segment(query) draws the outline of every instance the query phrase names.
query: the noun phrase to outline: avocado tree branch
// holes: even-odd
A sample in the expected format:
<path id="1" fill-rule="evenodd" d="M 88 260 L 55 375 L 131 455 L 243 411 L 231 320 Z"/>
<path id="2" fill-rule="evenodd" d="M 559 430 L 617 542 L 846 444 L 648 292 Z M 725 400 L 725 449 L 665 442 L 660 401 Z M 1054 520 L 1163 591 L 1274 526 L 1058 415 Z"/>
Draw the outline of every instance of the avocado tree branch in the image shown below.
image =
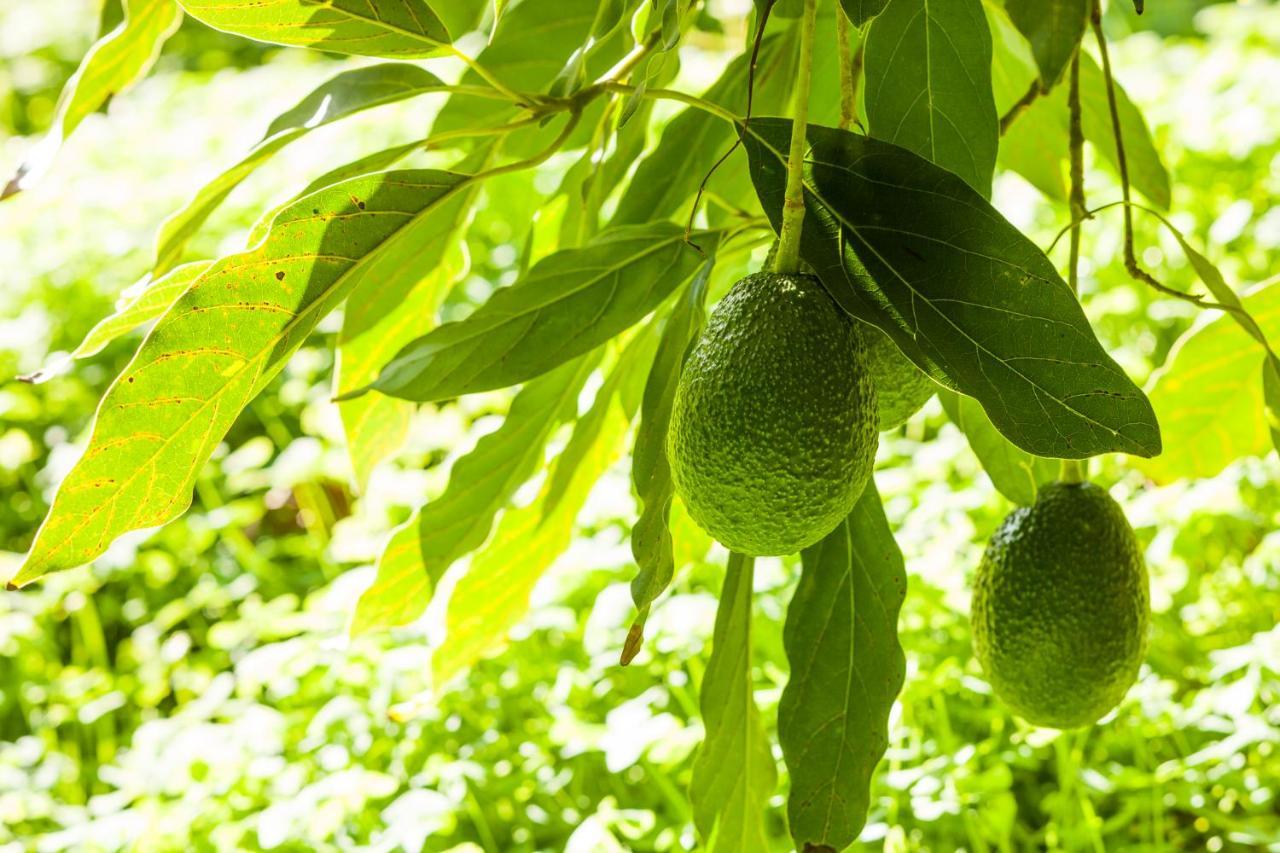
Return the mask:
<path id="1" fill-rule="evenodd" d="M 1084 180 L 1084 163 L 1083 159 L 1084 139 L 1079 79 L 1080 58 L 1078 47 L 1071 59 L 1068 96 L 1069 114 L 1069 142 L 1070 176 L 1069 211 L 1072 223 L 1070 227 L 1070 251 L 1068 271 L 1068 283 L 1073 293 L 1079 297 L 1079 266 L 1082 226 L 1087 214 Z M 1061 466 L 1061 479 L 1066 482 L 1083 482 L 1087 477 L 1087 461 L 1063 459 Z"/>
<path id="2" fill-rule="evenodd" d="M 817 0 L 805 0 L 804 14 L 801 28 L 800 51 L 792 131 L 787 166 L 787 177 L 778 250 L 774 261 L 774 271 L 781 273 L 794 273 L 800 269 L 800 236 L 805 212 L 803 193 L 803 169 L 806 144 L 808 104 L 811 84 L 812 61 L 817 8 Z"/>

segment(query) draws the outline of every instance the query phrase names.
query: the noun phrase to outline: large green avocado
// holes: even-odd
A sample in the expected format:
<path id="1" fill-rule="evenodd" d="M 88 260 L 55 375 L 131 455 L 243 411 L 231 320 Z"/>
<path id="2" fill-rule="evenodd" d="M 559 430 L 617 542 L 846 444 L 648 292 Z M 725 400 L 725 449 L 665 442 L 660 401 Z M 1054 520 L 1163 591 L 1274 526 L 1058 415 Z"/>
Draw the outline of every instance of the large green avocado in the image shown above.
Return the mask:
<path id="1" fill-rule="evenodd" d="M 871 374 L 877 388 L 880 431 L 888 431 L 900 427 L 924 405 L 937 391 L 935 383 L 906 357 L 886 334 L 870 325 L 863 328 L 863 335 L 868 347 Z"/>
<path id="2" fill-rule="evenodd" d="M 1033 506 L 1016 509 L 1005 519 L 990 542 L 978 569 L 972 604 L 972 630 L 977 655 L 996 694 L 1018 714 L 1034 724 L 1065 729 L 1089 725 L 1115 707 L 1135 680 L 1145 653 L 1149 620 L 1148 578 L 1141 548 L 1119 505 L 1102 488 L 1089 483 L 1058 483 L 1043 486 Z"/>
<path id="3" fill-rule="evenodd" d="M 878 441 L 875 388 L 869 376 L 866 347 L 853 321 L 838 308 L 815 277 L 801 274 L 757 273 L 738 282 L 716 308 L 688 358 L 675 395 L 668 438 L 668 452 L 674 485 L 693 519 L 727 548 L 752 556 L 793 554 L 823 538 L 850 512 L 869 478 Z"/>

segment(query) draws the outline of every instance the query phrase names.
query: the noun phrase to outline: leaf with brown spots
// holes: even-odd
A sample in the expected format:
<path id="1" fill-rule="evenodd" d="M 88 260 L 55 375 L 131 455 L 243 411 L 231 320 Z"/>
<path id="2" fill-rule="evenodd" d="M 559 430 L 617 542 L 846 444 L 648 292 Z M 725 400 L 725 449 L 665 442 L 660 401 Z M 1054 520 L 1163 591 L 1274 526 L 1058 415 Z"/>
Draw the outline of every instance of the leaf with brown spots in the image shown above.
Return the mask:
<path id="1" fill-rule="evenodd" d="M 50 572 L 93 561 L 122 533 L 166 523 L 188 508 L 196 476 L 243 408 L 269 383 L 324 316 L 361 282 L 375 282 L 412 260 L 434 228 L 432 213 L 471 183 L 470 177 L 436 170 L 410 170 L 360 177 L 302 199 L 278 214 L 266 240 L 255 248 L 219 261 L 196 279 L 156 326 L 100 404 L 87 450 L 60 486 L 50 512 L 13 583 L 23 585 Z M 352 194 L 367 202 L 363 211 L 350 204 Z"/>

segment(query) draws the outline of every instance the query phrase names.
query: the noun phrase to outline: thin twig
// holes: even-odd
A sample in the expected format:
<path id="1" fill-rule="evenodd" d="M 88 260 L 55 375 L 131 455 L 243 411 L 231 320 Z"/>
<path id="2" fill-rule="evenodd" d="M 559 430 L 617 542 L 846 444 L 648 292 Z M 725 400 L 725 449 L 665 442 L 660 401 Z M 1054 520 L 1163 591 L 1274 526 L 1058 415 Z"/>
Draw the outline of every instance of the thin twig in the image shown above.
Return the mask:
<path id="1" fill-rule="evenodd" d="M 1069 211 L 1074 224 L 1071 230 L 1070 253 L 1068 271 L 1068 283 L 1073 294 L 1079 297 L 1079 265 L 1082 226 L 1086 205 L 1083 158 L 1084 140 L 1079 81 L 1079 50 L 1077 49 L 1071 61 L 1068 99 L 1069 111 L 1069 142 L 1070 176 Z M 1087 479 L 1087 460 L 1064 459 L 1061 463 L 1060 476 L 1064 482 L 1079 483 Z"/>

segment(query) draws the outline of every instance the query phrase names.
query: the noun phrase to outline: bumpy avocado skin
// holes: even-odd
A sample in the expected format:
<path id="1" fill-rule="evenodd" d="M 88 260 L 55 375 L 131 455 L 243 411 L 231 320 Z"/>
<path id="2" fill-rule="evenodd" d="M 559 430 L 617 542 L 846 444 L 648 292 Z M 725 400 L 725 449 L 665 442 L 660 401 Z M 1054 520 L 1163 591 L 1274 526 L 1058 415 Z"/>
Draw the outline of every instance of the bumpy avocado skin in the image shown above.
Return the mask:
<path id="1" fill-rule="evenodd" d="M 877 388 L 880 431 L 889 431 L 902 426 L 933 396 L 937 389 L 935 383 L 903 354 L 888 336 L 874 327 L 864 325 L 863 336 L 868 348 L 871 374 Z"/>
<path id="2" fill-rule="evenodd" d="M 854 323 L 834 303 L 814 276 L 758 273 L 740 280 L 718 305 L 684 367 L 674 400 L 667 447 L 674 485 L 693 519 L 726 547 L 749 556 L 793 554 L 821 539 L 852 510 L 870 475 L 878 441 L 875 388 L 869 374 L 866 347 Z"/>
<path id="3" fill-rule="evenodd" d="M 1102 488 L 1090 483 L 1054 483 L 1042 488 L 1033 507 L 1019 508 L 1006 517 L 989 544 L 977 572 L 971 615 L 975 651 L 996 694 L 1019 715 L 1034 724 L 1063 729 L 1090 725 L 1116 706 L 1135 680 L 1146 649 L 1150 614 L 1147 570 L 1141 548 L 1120 506 Z"/>

